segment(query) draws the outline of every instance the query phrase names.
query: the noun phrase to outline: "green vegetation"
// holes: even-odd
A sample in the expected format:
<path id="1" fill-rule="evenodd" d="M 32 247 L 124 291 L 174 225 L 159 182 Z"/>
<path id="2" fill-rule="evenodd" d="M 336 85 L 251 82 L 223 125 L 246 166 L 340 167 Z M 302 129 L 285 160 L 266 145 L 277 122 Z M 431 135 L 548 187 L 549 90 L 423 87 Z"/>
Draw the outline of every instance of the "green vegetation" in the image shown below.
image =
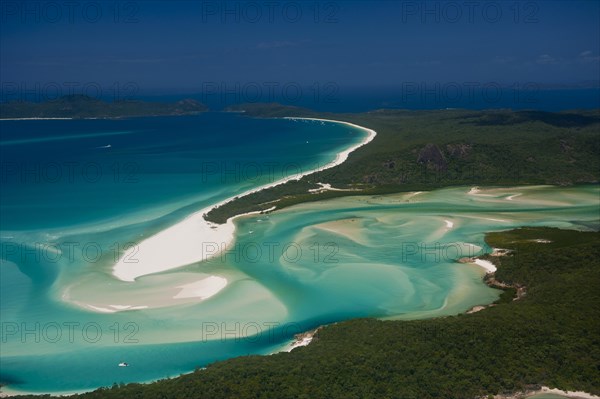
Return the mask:
<path id="1" fill-rule="evenodd" d="M 88 399 L 101 398 L 331 398 L 401 398 L 405 399 L 476 398 L 492 394 L 513 392 L 542 385 L 568 390 L 583 390 L 598 395 L 600 389 L 600 233 L 540 228 L 528 228 L 486 235 L 489 245 L 513 250 L 509 255 L 493 258 L 498 265 L 497 280 L 527 285 L 527 295 L 517 301 L 503 300 L 495 306 L 476 313 L 428 320 L 406 321 L 352 320 L 323 328 L 309 346 L 270 356 L 248 356 L 216 363 L 188 375 L 147 385 L 131 384 L 102 389 L 75 397 Z"/>
<path id="2" fill-rule="evenodd" d="M 399 110 L 383 110 L 360 114 L 324 114 L 297 107 L 287 107 L 276 104 L 250 104 L 234 107 L 230 110 L 245 110 L 247 115 L 259 117 L 280 117 L 284 116 L 317 117 L 346 121 L 374 129 L 378 134 L 371 143 L 353 152 L 346 162 L 333 168 L 307 176 L 300 180 L 237 199 L 209 213 L 207 219 L 221 224 L 230 217 L 240 213 L 267 209 L 276 204 L 279 209 L 293 204 L 347 195 L 357 195 L 356 191 L 337 191 L 318 194 L 308 194 L 308 188 L 317 188 L 316 182 L 331 183 L 334 187 L 360 189 L 363 194 L 379 194 L 417 190 L 427 190 L 455 185 L 518 185 L 547 184 L 566 185 L 600 181 L 600 110 L 553 113 L 536 111 L 489 110 L 484 111 L 458 110 L 411 111 Z"/>
<path id="3" fill-rule="evenodd" d="M 0 119 L 17 118 L 115 118 L 141 116 L 159 116 L 196 114 L 207 110 L 206 106 L 194 100 L 188 99 L 179 101 L 175 103 L 165 103 L 125 100 L 109 103 L 83 95 L 68 95 L 56 100 L 38 103 L 15 101 L 0 103 Z"/>

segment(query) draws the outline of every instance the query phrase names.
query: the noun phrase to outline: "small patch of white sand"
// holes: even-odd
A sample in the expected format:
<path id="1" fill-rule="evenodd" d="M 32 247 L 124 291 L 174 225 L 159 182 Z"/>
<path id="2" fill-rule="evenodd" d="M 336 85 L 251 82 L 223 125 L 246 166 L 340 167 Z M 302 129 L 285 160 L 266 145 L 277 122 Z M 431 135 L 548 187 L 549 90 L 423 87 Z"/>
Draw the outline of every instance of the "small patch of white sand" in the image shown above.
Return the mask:
<path id="1" fill-rule="evenodd" d="M 189 284 L 176 287 L 182 290 L 172 298 L 175 299 L 179 299 L 197 297 L 203 299 L 207 299 L 215 295 L 227 286 L 227 279 L 217 276 L 211 276 Z"/>
<path id="2" fill-rule="evenodd" d="M 491 262 L 486 260 L 479 259 L 475 259 L 474 263 L 484 268 L 487 272 L 488 273 L 492 273 L 496 271 L 497 269 L 495 265 Z"/>

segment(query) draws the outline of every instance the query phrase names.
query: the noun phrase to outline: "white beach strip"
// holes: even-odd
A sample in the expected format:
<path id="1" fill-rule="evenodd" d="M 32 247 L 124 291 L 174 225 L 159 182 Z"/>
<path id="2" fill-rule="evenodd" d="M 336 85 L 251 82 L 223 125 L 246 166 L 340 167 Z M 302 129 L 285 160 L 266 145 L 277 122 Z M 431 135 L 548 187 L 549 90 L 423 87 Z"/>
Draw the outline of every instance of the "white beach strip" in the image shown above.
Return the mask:
<path id="1" fill-rule="evenodd" d="M 497 269 L 495 265 L 492 262 L 480 259 L 475 259 L 474 263 L 484 268 L 488 273 L 492 273 L 496 271 Z"/>
<path id="2" fill-rule="evenodd" d="M 201 209 L 182 221 L 152 236 L 138 244 L 128 249 L 113 267 L 113 275 L 122 281 L 133 281 L 138 277 L 168 270 L 193 263 L 207 258 L 206 254 L 219 253 L 233 239 L 234 226 L 231 219 L 222 225 L 214 225 L 204 220 L 203 215 L 213 207 Z"/>
<path id="3" fill-rule="evenodd" d="M 320 168 L 301 174 L 297 179 L 305 175 L 330 168 L 338 165 L 344 162 L 348 157 L 350 153 L 372 141 L 376 135 L 376 131 L 349 122 L 316 118 L 285 117 L 282 119 L 297 120 L 306 120 L 337 123 L 346 125 L 348 126 L 366 131 L 368 134 L 364 140 L 357 144 L 337 154 L 336 159 L 328 164 L 325 165 Z"/>
<path id="4" fill-rule="evenodd" d="M 507 220 L 499 219 L 491 218 L 482 218 L 485 220 L 500 222 L 504 222 L 505 223 L 510 221 Z"/>
<path id="5" fill-rule="evenodd" d="M 545 393 L 561 395 L 568 396 L 569 398 L 588 399 L 599 399 L 600 397 L 596 395 L 592 395 L 592 394 L 581 391 L 567 391 L 556 389 L 552 389 L 548 387 L 542 387 L 538 393 Z"/>
<path id="6" fill-rule="evenodd" d="M 175 299 L 179 299 L 197 297 L 202 299 L 206 299 L 215 295 L 227 286 L 227 279 L 217 276 L 211 276 L 189 284 L 176 287 L 182 290 L 172 298 Z"/>
<path id="7" fill-rule="evenodd" d="M 450 229 L 453 228 L 454 224 L 453 222 L 448 220 L 444 220 L 446 224 L 446 228 Z"/>
<path id="8" fill-rule="evenodd" d="M 305 337 L 298 341 L 299 340 L 294 341 L 290 346 L 283 350 L 286 352 L 291 352 L 293 349 L 309 345 L 313 338 L 312 336 L 308 337 Z"/>
<path id="9" fill-rule="evenodd" d="M 516 399 L 533 398 L 538 395 L 543 394 L 551 394 L 567 398 L 574 399 L 600 399 L 600 396 L 595 395 L 581 391 L 568 391 L 542 386 L 541 389 L 535 390 L 530 390 L 523 392 L 519 392 L 511 394 L 503 394 L 495 395 L 493 399 Z"/>
<path id="10" fill-rule="evenodd" d="M 298 180 L 304 176 L 336 166 L 345 161 L 351 152 L 373 140 L 376 135 L 376 131 L 347 122 L 331 120 L 310 118 L 283 118 L 299 120 L 303 119 L 344 124 L 367 132 L 367 136 L 359 143 L 337 154 L 335 160 L 319 168 L 287 177 L 274 182 L 247 191 L 241 194 L 226 199 L 192 214 L 180 222 L 152 236 L 127 250 L 113 267 L 112 275 L 121 280 L 132 282 L 138 277 L 173 269 L 211 258 L 226 250 L 233 240 L 235 231 L 234 218 L 259 212 L 253 212 L 229 218 L 225 224 L 218 225 L 205 220 L 204 215 L 213 209 L 241 197 L 272 187 L 280 185 L 292 180 Z"/>
<path id="11" fill-rule="evenodd" d="M 8 398 L 21 395 L 40 395 L 40 391 L 25 391 L 13 389 L 9 388 L 5 386 L 2 386 L 2 392 L 0 392 L 0 398 Z M 52 397 L 56 397 L 71 396 L 77 394 L 82 394 L 90 391 L 89 388 L 88 390 L 72 391 L 52 391 Z"/>
<path id="12" fill-rule="evenodd" d="M 514 198 L 522 195 L 522 193 L 519 193 L 506 197 L 506 200 L 512 201 Z"/>
<path id="13" fill-rule="evenodd" d="M 117 310 L 135 310 L 146 309 L 149 307 L 147 306 L 141 306 L 123 305 L 108 305 L 111 307 Z"/>
<path id="14" fill-rule="evenodd" d="M 97 312 L 104 313 L 113 313 L 117 312 L 117 310 L 100 307 L 87 304 L 83 304 L 83 306 L 88 308 Z"/>
<path id="15" fill-rule="evenodd" d="M 294 349 L 300 347 L 306 346 L 310 344 L 317 333 L 322 327 L 321 326 L 311 331 L 308 331 L 304 333 L 295 335 L 294 341 L 288 344 L 275 353 L 280 352 L 290 352 Z"/>

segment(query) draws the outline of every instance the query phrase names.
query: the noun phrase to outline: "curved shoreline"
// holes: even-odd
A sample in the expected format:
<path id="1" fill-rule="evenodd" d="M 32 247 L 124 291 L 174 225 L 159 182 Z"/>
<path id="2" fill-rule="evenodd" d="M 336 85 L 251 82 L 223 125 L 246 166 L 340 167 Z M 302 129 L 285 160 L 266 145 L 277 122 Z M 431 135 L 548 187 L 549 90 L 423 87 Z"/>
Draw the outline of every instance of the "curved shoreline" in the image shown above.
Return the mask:
<path id="1" fill-rule="evenodd" d="M 183 220 L 157 233 L 125 251 L 113 266 L 112 271 L 113 276 L 122 281 L 133 282 L 139 277 L 178 268 L 197 262 L 206 260 L 218 255 L 227 249 L 234 239 L 235 229 L 234 218 L 257 213 L 251 212 L 230 217 L 225 224 L 216 224 L 208 221 L 203 217 L 210 211 L 234 200 L 294 180 L 298 180 L 307 175 L 334 167 L 344 162 L 348 157 L 350 153 L 372 141 L 377 134 L 374 130 L 348 122 L 343 121 L 315 118 L 285 117 L 281 119 L 317 121 L 342 124 L 366 132 L 366 137 L 360 142 L 338 153 L 335 159 L 325 165 L 312 170 L 292 175 L 270 183 L 249 190 L 204 208 L 190 215 Z"/>

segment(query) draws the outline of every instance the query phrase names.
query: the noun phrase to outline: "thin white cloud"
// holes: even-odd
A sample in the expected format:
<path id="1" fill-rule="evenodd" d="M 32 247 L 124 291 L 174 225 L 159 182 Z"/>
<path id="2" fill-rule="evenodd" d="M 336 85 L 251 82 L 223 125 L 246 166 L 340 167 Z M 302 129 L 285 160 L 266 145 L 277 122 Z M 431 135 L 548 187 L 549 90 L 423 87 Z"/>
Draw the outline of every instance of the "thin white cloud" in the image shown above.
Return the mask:
<path id="1" fill-rule="evenodd" d="M 553 65 L 558 63 L 557 59 L 547 54 L 542 54 L 537 58 L 536 63 L 543 65 Z"/>
<path id="2" fill-rule="evenodd" d="M 299 43 L 288 41 L 271 41 L 267 42 L 260 42 L 256 47 L 259 49 L 273 49 L 280 48 L 293 47 L 297 45 Z"/>
<path id="3" fill-rule="evenodd" d="M 594 56 L 592 51 L 588 50 L 584 51 L 579 54 L 579 60 L 584 63 L 596 62 L 600 62 L 600 56 L 596 55 Z"/>

